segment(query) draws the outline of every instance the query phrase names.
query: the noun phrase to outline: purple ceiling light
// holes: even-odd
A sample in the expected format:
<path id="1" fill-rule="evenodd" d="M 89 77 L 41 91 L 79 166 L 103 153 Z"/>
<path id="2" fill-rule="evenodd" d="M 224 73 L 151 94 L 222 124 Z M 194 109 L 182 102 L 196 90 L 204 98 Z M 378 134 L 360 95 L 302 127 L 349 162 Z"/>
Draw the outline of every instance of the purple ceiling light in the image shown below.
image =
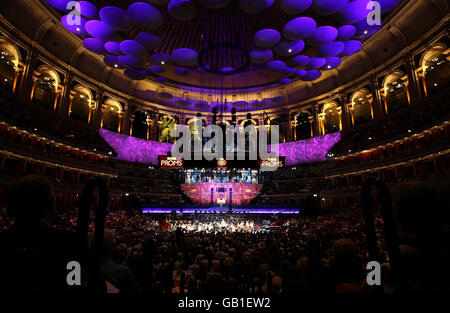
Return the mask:
<path id="1" fill-rule="evenodd" d="M 309 39 L 312 43 L 322 45 L 327 44 L 333 41 L 337 38 L 338 34 L 338 33 L 337 29 L 331 26 L 321 26 L 323 27 L 318 27 L 316 30 Z"/>
<path id="2" fill-rule="evenodd" d="M 300 69 L 296 71 L 295 74 L 297 77 L 302 78 L 305 76 L 306 76 L 307 72 L 306 70 Z"/>
<path id="3" fill-rule="evenodd" d="M 255 44 L 261 47 L 265 48 L 269 48 L 275 45 L 280 41 L 281 37 L 280 33 L 277 31 L 273 29 L 264 29 L 259 31 L 255 34 L 254 39 Z"/>
<path id="4" fill-rule="evenodd" d="M 158 48 L 162 45 L 163 41 L 162 40 L 159 36 L 146 32 L 140 32 L 136 37 L 136 41 L 137 41 L 142 45 L 148 49 L 154 49 Z"/>
<path id="5" fill-rule="evenodd" d="M 284 74 L 288 75 L 293 74 L 296 70 L 296 68 L 294 67 L 285 66 L 285 67 L 281 72 Z"/>
<path id="6" fill-rule="evenodd" d="M 314 57 L 312 58 L 311 58 L 309 63 L 308 66 L 312 68 L 318 69 L 325 65 L 326 61 L 326 59 L 324 58 L 320 58 Z"/>
<path id="7" fill-rule="evenodd" d="M 307 17 L 298 17 L 286 23 L 283 29 L 283 34 L 286 39 L 292 40 L 303 39 L 308 37 L 312 35 L 315 31 L 317 27 L 317 24 L 314 19 Z"/>
<path id="8" fill-rule="evenodd" d="M 165 4 L 169 2 L 171 0 L 145 0 L 145 1 L 150 3 L 153 4 Z"/>
<path id="9" fill-rule="evenodd" d="M 326 155 L 331 149 L 335 145 L 341 140 L 341 134 L 338 132 L 319 137 L 315 137 L 310 139 L 284 143 L 279 144 L 279 155 L 287 157 L 285 161 L 287 166 L 292 166 L 306 163 L 325 162 L 327 159 Z"/>
<path id="10" fill-rule="evenodd" d="M 73 1 L 71 0 L 46 0 L 47 3 L 56 9 L 62 11 L 67 12 L 72 10 L 74 8 L 69 6 L 69 9 L 68 6 L 69 2 Z"/>
<path id="11" fill-rule="evenodd" d="M 160 11 L 150 4 L 143 2 L 137 2 L 130 5 L 127 10 L 128 15 L 133 22 L 141 26 L 152 29 L 157 28 L 162 25 L 163 21 L 163 16 Z"/>
<path id="12" fill-rule="evenodd" d="M 347 40 L 351 38 L 355 35 L 356 31 L 356 27 L 352 25 L 344 25 L 338 28 L 338 38 L 336 39 L 344 41 Z"/>
<path id="13" fill-rule="evenodd" d="M 157 54 L 153 54 L 151 57 L 152 62 L 157 63 L 155 64 L 165 65 L 169 64 L 170 60 L 170 56 L 169 54 L 161 53 L 155 53 Z"/>
<path id="14" fill-rule="evenodd" d="M 273 59 L 273 54 L 271 50 L 269 49 L 255 49 L 250 52 L 250 54 L 252 62 L 259 64 L 268 62 L 269 61 Z"/>
<path id="15" fill-rule="evenodd" d="M 307 10 L 311 5 L 313 1 L 314 0 L 281 0 L 281 9 L 287 14 L 292 15 L 296 15 L 301 13 Z"/>
<path id="16" fill-rule="evenodd" d="M 321 77 L 322 73 L 321 71 L 316 70 L 312 69 L 314 70 L 308 70 L 306 71 L 306 75 L 302 77 L 302 80 L 307 81 L 313 81 Z"/>
<path id="17" fill-rule="evenodd" d="M 360 39 L 367 38 L 373 35 L 381 29 L 382 25 L 369 25 L 366 19 L 363 19 L 355 25 L 356 27 L 356 31 L 355 38 Z"/>
<path id="18" fill-rule="evenodd" d="M 120 134 L 102 129 L 100 129 L 99 133 L 104 140 L 112 147 L 117 154 L 117 159 L 130 162 L 137 162 L 155 165 L 159 163 L 158 157 L 161 155 L 167 155 L 171 150 L 173 144 L 156 142 L 157 141 L 146 140 Z"/>
<path id="19" fill-rule="evenodd" d="M 309 57 L 305 55 L 297 55 L 288 61 L 288 65 L 290 66 L 301 67 L 308 65 L 310 61 L 310 57 Z"/>
<path id="20" fill-rule="evenodd" d="M 143 66 L 143 61 L 140 59 L 132 56 L 126 55 L 122 55 L 118 56 L 118 61 L 122 66 L 127 67 L 134 68 L 138 68 Z"/>
<path id="21" fill-rule="evenodd" d="M 349 56 L 354 54 L 360 51 L 362 47 L 362 43 L 360 41 L 356 40 L 352 40 L 344 42 L 345 46 L 345 48 L 343 52 L 340 54 L 343 56 Z"/>
<path id="22" fill-rule="evenodd" d="M 314 0 L 314 2 L 311 8 L 316 14 L 325 16 L 334 14 L 342 10 L 348 5 L 349 1 L 350 0 Z"/>
<path id="23" fill-rule="evenodd" d="M 96 20 L 91 20 L 86 23 L 85 26 L 86 31 L 93 37 L 107 41 L 108 40 L 113 38 L 114 34 L 114 29 L 102 21 Z"/>
<path id="24" fill-rule="evenodd" d="M 123 53 L 132 56 L 137 57 L 141 57 L 146 55 L 148 50 L 137 41 L 133 40 L 125 40 L 120 43 L 120 48 L 122 52 Z"/>
<path id="25" fill-rule="evenodd" d="M 286 65 L 284 62 L 278 60 L 274 60 L 272 61 L 268 61 L 270 62 L 266 63 L 265 68 L 270 71 L 275 72 L 281 72 L 285 69 Z"/>
<path id="26" fill-rule="evenodd" d="M 76 4 L 76 9 L 80 14 L 81 15 L 87 18 L 92 19 L 97 18 L 98 14 L 98 10 L 96 6 L 90 2 L 86 1 L 78 1 Z"/>
<path id="27" fill-rule="evenodd" d="M 287 78 L 283 78 L 279 80 L 279 83 L 283 85 L 286 85 L 291 83 L 291 79 Z"/>
<path id="28" fill-rule="evenodd" d="M 83 45 L 89 50 L 95 53 L 100 54 L 105 54 L 106 52 L 104 45 L 105 44 L 102 40 L 95 38 L 87 38 L 83 40 Z"/>
<path id="29" fill-rule="evenodd" d="M 302 52 L 305 47 L 305 44 L 303 40 L 299 39 L 300 40 L 290 41 L 284 40 L 279 43 L 275 49 L 275 53 L 281 56 L 292 56 L 296 55 L 301 52 Z"/>
<path id="30" fill-rule="evenodd" d="M 155 65 L 150 67 L 150 71 L 153 73 L 162 73 L 164 72 L 164 68 L 162 66 L 158 65 Z"/>
<path id="31" fill-rule="evenodd" d="M 338 15 L 338 19 L 343 23 L 348 24 L 354 24 L 366 18 L 371 11 L 368 7 L 370 8 L 372 7 L 367 5 L 373 0 L 354 0 L 347 5 L 344 9 L 340 11 Z"/>
<path id="32" fill-rule="evenodd" d="M 336 68 L 340 66 L 342 62 L 342 60 L 338 57 L 330 57 L 326 59 L 326 63 L 325 64 L 322 68 L 324 70 L 331 70 Z"/>
<path id="33" fill-rule="evenodd" d="M 250 14 L 258 14 L 269 8 L 274 4 L 274 0 L 239 0 L 239 4 L 241 9 L 247 13 Z"/>
<path id="34" fill-rule="evenodd" d="M 132 21 L 125 10 L 121 8 L 112 6 L 108 6 L 101 9 L 99 15 L 102 21 L 103 21 L 114 29 L 121 31 L 127 31 L 131 29 L 133 25 Z"/>
<path id="35" fill-rule="evenodd" d="M 190 66 L 197 65 L 198 61 L 198 53 L 194 50 L 186 48 L 181 48 L 174 50 L 171 55 L 171 58 L 176 64 L 184 66 Z"/>
<path id="36" fill-rule="evenodd" d="M 87 24 L 87 20 L 82 17 L 78 17 L 72 14 L 68 14 L 70 15 L 65 15 L 61 18 L 61 22 L 66 29 L 75 34 L 82 36 L 89 36 L 89 33 L 86 31 L 85 26 L 86 22 Z M 80 23 L 75 22 L 75 18 L 79 19 Z"/>
<path id="37" fill-rule="evenodd" d="M 176 18 L 183 21 L 187 21 L 193 19 L 197 14 L 197 9 L 193 3 L 189 0 L 171 0 L 168 6 L 168 9 L 171 14 L 172 15 Z"/>
<path id="38" fill-rule="evenodd" d="M 345 44 L 344 43 L 339 41 L 336 41 L 319 47 L 318 51 L 321 56 L 328 57 L 333 57 L 338 55 L 342 53 L 345 48 Z"/>
<path id="39" fill-rule="evenodd" d="M 189 75 L 189 70 L 188 70 L 184 68 L 178 68 L 175 70 L 175 74 L 178 76 L 185 76 Z"/>
<path id="40" fill-rule="evenodd" d="M 120 47 L 120 43 L 112 41 L 105 43 L 105 48 L 109 53 L 118 55 L 122 53 Z"/>

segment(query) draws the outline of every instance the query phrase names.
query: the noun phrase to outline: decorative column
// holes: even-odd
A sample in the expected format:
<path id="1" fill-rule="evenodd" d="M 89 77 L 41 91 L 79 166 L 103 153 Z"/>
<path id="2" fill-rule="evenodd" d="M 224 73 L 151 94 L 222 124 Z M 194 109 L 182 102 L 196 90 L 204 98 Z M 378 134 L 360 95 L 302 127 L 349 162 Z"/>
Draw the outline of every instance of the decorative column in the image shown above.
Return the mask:
<path id="1" fill-rule="evenodd" d="M 31 90 L 30 95 L 30 99 L 28 100 L 32 101 L 34 97 L 34 93 L 38 83 L 38 79 L 37 77 L 33 75 L 32 80 Z"/>
<path id="2" fill-rule="evenodd" d="M 339 117 L 339 121 L 340 125 L 339 124 L 340 131 L 350 129 L 350 125 L 351 113 L 348 109 L 347 98 L 346 94 L 342 94 L 339 100 L 340 106 L 340 108 L 338 108 Z"/>
<path id="3" fill-rule="evenodd" d="M 377 120 L 383 117 L 383 100 L 380 93 L 380 87 L 376 78 L 372 78 L 371 83 L 372 92 L 373 96 L 372 99 L 373 117 L 376 121 Z"/>
<path id="4" fill-rule="evenodd" d="M 324 136 L 325 134 L 324 119 L 325 121 L 325 113 L 321 113 L 319 114 L 318 115 L 318 119 L 319 123 L 318 121 L 319 127 L 319 134 L 320 136 Z"/>
<path id="5" fill-rule="evenodd" d="M 421 99 L 421 95 L 419 87 L 419 83 L 417 78 L 415 69 L 414 60 L 412 56 L 408 55 L 405 60 L 406 68 L 407 68 L 408 82 L 408 87 L 410 98 L 410 104 L 419 104 Z"/>
<path id="6" fill-rule="evenodd" d="M 123 128 L 124 116 L 124 112 L 118 112 L 118 116 L 119 120 L 117 132 L 120 133 L 121 133 L 121 132 Z"/>
<path id="7" fill-rule="evenodd" d="M 150 126 L 151 127 L 150 134 L 150 139 L 152 140 L 159 141 L 159 128 L 158 119 L 159 113 L 155 112 L 154 111 L 153 119 L 152 117 Z"/>
<path id="8" fill-rule="evenodd" d="M 150 136 L 153 135 L 153 131 L 152 127 L 153 121 L 149 118 L 147 118 L 147 140 L 150 140 Z"/>
<path id="9" fill-rule="evenodd" d="M 349 129 L 348 128 L 347 123 L 346 124 L 343 120 L 343 110 L 345 110 L 345 106 L 342 107 L 342 106 L 337 109 L 338 110 L 339 118 L 339 131 L 342 131 L 345 124 L 345 130 Z"/>
<path id="10" fill-rule="evenodd" d="M 133 136 L 133 125 L 135 117 L 134 113 L 133 115 L 132 113 L 129 118 L 129 126 L 130 124 L 129 131 L 129 136 Z"/>
<path id="11" fill-rule="evenodd" d="M 322 130 L 321 123 L 319 116 L 319 108 L 317 103 L 314 103 L 312 107 L 312 113 L 313 121 L 312 125 L 313 129 L 313 137 L 318 136 L 322 135 L 321 128 Z"/>
<path id="12" fill-rule="evenodd" d="M 69 96 L 69 102 L 67 112 L 67 116 L 70 117 L 72 110 L 72 105 L 75 98 L 75 93 L 73 92 L 71 92 Z M 91 111 L 90 105 L 89 107 L 89 118 L 87 119 L 90 119 Z M 63 110 L 59 110 L 64 114 L 62 111 L 65 111 Z"/>
<path id="13" fill-rule="evenodd" d="M 121 133 L 127 135 L 129 135 L 130 131 L 130 117 L 132 109 L 132 106 L 128 103 L 126 103 L 124 107 L 125 107 L 123 120 L 122 123 L 122 129 Z"/>
<path id="14" fill-rule="evenodd" d="M 97 99 L 96 104 L 97 102 L 95 113 L 94 111 L 93 118 L 93 122 L 92 124 L 96 129 L 101 128 L 102 124 L 102 120 L 103 118 L 102 114 L 103 100 L 103 90 L 99 90 L 98 92 Z"/>

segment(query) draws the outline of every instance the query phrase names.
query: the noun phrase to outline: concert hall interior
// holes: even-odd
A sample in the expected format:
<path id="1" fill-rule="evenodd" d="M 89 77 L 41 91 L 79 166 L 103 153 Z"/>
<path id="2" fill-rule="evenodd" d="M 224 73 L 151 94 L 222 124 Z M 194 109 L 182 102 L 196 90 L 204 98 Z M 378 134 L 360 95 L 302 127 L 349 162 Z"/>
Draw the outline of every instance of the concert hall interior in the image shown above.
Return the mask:
<path id="1" fill-rule="evenodd" d="M 448 196 L 450 192 L 450 2 L 443 0 L 95 0 L 0 0 L 0 294 L 62 294 L 241 294 L 245 295 L 284 294 L 382 294 L 450 292 L 450 208 Z"/>

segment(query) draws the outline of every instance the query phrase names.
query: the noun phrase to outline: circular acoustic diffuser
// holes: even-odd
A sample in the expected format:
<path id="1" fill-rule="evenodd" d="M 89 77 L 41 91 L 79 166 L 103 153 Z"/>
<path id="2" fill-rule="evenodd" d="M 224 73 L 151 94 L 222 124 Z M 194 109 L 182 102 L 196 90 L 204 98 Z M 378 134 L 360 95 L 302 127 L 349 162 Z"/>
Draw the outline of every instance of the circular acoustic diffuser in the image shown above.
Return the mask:
<path id="1" fill-rule="evenodd" d="M 296 15 L 301 13 L 307 10 L 311 5 L 313 1 L 314 0 L 281 0 L 281 9 L 287 14 L 292 15 Z"/>
<path id="2" fill-rule="evenodd" d="M 178 76 L 185 76 L 189 75 L 189 70 L 188 70 L 184 68 L 178 68 L 175 70 L 175 74 Z"/>
<path id="3" fill-rule="evenodd" d="M 274 4 L 274 0 L 239 0 L 239 5 L 241 9 L 245 12 L 249 14 L 257 14 L 261 13 L 265 10 L 270 8 Z"/>
<path id="4" fill-rule="evenodd" d="M 326 59 L 325 58 L 321 58 L 314 57 L 313 59 L 312 57 L 308 66 L 316 69 L 320 68 L 325 65 L 326 61 Z"/>
<path id="5" fill-rule="evenodd" d="M 360 51 L 362 47 L 362 43 L 360 41 L 356 40 L 350 40 L 345 42 L 344 41 L 345 46 L 344 51 L 340 54 L 343 56 L 349 56 L 354 54 Z"/>
<path id="6" fill-rule="evenodd" d="M 321 71 L 315 70 L 307 70 L 306 73 L 306 75 L 302 77 L 302 80 L 307 81 L 313 81 L 321 77 L 322 74 Z"/>
<path id="7" fill-rule="evenodd" d="M 309 57 L 305 55 L 297 55 L 289 60 L 288 63 L 289 66 L 300 67 L 302 67 L 308 65 L 310 61 L 310 57 Z"/>
<path id="8" fill-rule="evenodd" d="M 296 71 L 295 74 L 297 77 L 301 78 L 305 76 L 306 76 L 307 72 L 306 70 L 300 69 Z"/>
<path id="9" fill-rule="evenodd" d="M 265 63 L 273 59 L 273 54 L 271 50 L 269 49 L 255 49 L 250 52 L 251 61 L 258 64 Z"/>
<path id="10" fill-rule="evenodd" d="M 326 59 L 326 62 L 322 69 L 325 70 L 331 70 L 336 68 L 340 66 L 342 62 L 342 60 L 338 57 L 330 57 Z"/>
<path id="11" fill-rule="evenodd" d="M 317 24 L 315 20 L 309 17 L 298 17 L 286 23 L 283 29 L 283 34 L 286 39 L 293 40 L 301 39 L 306 38 L 312 35 L 315 31 L 317 27 Z"/>
<path id="12" fill-rule="evenodd" d="M 313 3 L 311 8 L 316 14 L 325 16 L 334 14 L 342 10 L 348 5 L 349 1 L 350 0 L 314 0 L 314 3 Z"/>
<path id="13" fill-rule="evenodd" d="M 194 50 L 186 48 L 180 48 L 175 50 L 174 50 L 171 55 L 171 60 L 175 63 L 179 65 L 186 66 L 190 66 L 197 65 L 198 63 L 198 53 Z"/>
<path id="14" fill-rule="evenodd" d="M 200 0 L 201 4 L 206 7 L 210 9 L 220 9 L 225 7 L 229 5 L 231 1 L 232 0 Z"/>
<path id="15" fill-rule="evenodd" d="M 338 18 L 342 23 L 347 24 L 355 24 L 361 20 L 366 18 L 371 11 L 368 7 L 371 7 L 367 5 L 373 0 L 355 0 L 348 3 L 348 5 L 342 10 L 338 13 Z"/>
<path id="16" fill-rule="evenodd" d="M 186 108 L 190 106 L 192 104 L 187 100 L 180 99 L 176 101 L 175 104 L 179 107 Z"/>
<path id="17" fill-rule="evenodd" d="M 345 44 L 344 43 L 339 41 L 337 41 L 321 46 L 318 50 L 319 54 L 324 57 L 333 57 L 338 55 L 342 53 L 342 52 L 345 48 Z"/>
<path id="18" fill-rule="evenodd" d="M 118 60 L 118 57 L 113 55 L 108 55 L 104 57 L 104 63 L 111 67 L 119 69 L 121 69 L 126 68 L 120 64 Z"/>
<path id="19" fill-rule="evenodd" d="M 380 3 L 381 9 L 381 13 L 384 13 L 388 12 L 392 10 L 402 2 L 402 0 L 376 0 Z"/>
<path id="20" fill-rule="evenodd" d="M 145 0 L 145 1 L 150 3 L 153 4 L 165 4 L 169 2 L 171 0 Z"/>
<path id="21" fill-rule="evenodd" d="M 279 80 L 279 83 L 283 85 L 286 85 L 291 83 L 291 79 L 287 78 L 283 78 Z"/>
<path id="22" fill-rule="evenodd" d="M 338 34 L 338 33 L 337 29 L 331 26 L 321 26 L 323 27 L 318 27 L 311 37 L 309 38 L 312 43 L 322 45 L 327 44 L 333 41 L 337 38 Z"/>
<path id="23" fill-rule="evenodd" d="M 120 47 L 120 43 L 112 41 L 105 43 L 105 47 L 106 51 L 112 54 L 114 54 L 118 55 L 122 53 Z"/>
<path id="24" fill-rule="evenodd" d="M 235 73 L 236 71 L 236 69 L 232 67 L 224 67 L 219 70 L 219 72 L 220 72 L 225 75 L 231 75 Z"/>
<path id="25" fill-rule="evenodd" d="M 172 94 L 171 94 L 167 92 L 161 91 L 163 92 L 159 92 L 156 94 L 157 98 L 162 99 L 160 100 L 165 100 L 167 101 L 172 100 L 173 97 Z"/>
<path id="26" fill-rule="evenodd" d="M 269 48 L 275 45 L 280 41 L 281 37 L 280 33 L 276 30 L 272 29 L 264 29 L 257 32 L 254 37 L 254 41 L 257 46 L 265 48 Z"/>
<path id="27" fill-rule="evenodd" d="M 195 104 L 194 103 L 194 107 L 199 110 L 204 111 L 209 109 L 209 104 L 206 102 L 199 102 Z"/>
<path id="28" fill-rule="evenodd" d="M 237 108 L 244 108 L 248 107 L 249 103 L 246 101 L 237 101 L 233 103 L 233 106 Z"/>
<path id="29" fill-rule="evenodd" d="M 150 4 L 143 2 L 137 2 L 130 5 L 127 10 L 127 13 L 133 22 L 141 26 L 151 29 L 157 28 L 162 25 L 163 21 L 163 16 L 160 11 Z"/>
<path id="30" fill-rule="evenodd" d="M 337 39 L 340 40 L 344 41 L 347 40 L 351 38 L 355 35 L 356 31 L 356 27 L 352 25 L 344 25 L 338 28 L 338 35 Z"/>
<path id="31" fill-rule="evenodd" d="M 162 44 L 163 43 L 162 39 L 158 36 L 147 32 L 140 32 L 136 37 L 136 41 L 137 41 L 142 45 L 148 49 L 155 49 L 159 48 Z"/>
<path id="32" fill-rule="evenodd" d="M 98 10 L 96 6 L 90 2 L 86 1 L 78 1 L 76 5 L 76 9 L 80 15 L 81 15 L 87 18 L 92 19 L 97 18 L 98 14 Z"/>
<path id="33" fill-rule="evenodd" d="M 124 73 L 126 76 L 134 80 L 141 80 L 145 79 L 148 74 L 147 73 L 144 69 L 126 69 Z"/>
<path id="34" fill-rule="evenodd" d="M 360 39 L 368 38 L 369 37 L 373 35 L 381 29 L 382 25 L 369 25 L 366 19 L 363 19 L 355 25 L 356 27 L 356 31 L 355 38 Z"/>
<path id="35" fill-rule="evenodd" d="M 168 81 L 168 79 L 166 77 L 162 76 L 158 76 L 157 78 L 156 76 L 156 81 L 159 83 L 164 83 Z"/>
<path id="36" fill-rule="evenodd" d="M 155 66 L 151 66 L 150 69 L 151 72 L 156 74 L 158 73 L 162 73 L 164 72 L 164 68 L 162 66 L 158 65 L 153 65 Z"/>
<path id="37" fill-rule="evenodd" d="M 61 22 L 64 27 L 71 32 L 77 35 L 84 36 L 89 36 L 89 33 L 86 31 L 85 26 L 86 22 L 87 24 L 87 20 L 82 17 L 77 17 L 71 14 L 67 15 L 65 15 L 61 18 Z M 80 18 L 79 23 L 76 23 L 75 18 Z"/>
<path id="38" fill-rule="evenodd" d="M 256 109 L 262 109 L 267 107 L 267 105 L 266 101 L 256 101 L 252 102 L 252 107 Z"/>
<path id="39" fill-rule="evenodd" d="M 284 40 L 278 44 L 276 48 L 275 49 L 275 53 L 279 55 L 284 57 L 297 55 L 299 53 L 305 48 L 305 44 L 303 40 L 299 39 L 299 40 L 292 41 L 288 41 Z"/>
<path id="40" fill-rule="evenodd" d="M 99 15 L 102 21 L 109 25 L 114 29 L 120 31 L 127 31 L 131 29 L 133 25 L 132 21 L 125 10 L 121 8 L 113 6 L 108 6 L 101 9 Z"/>
<path id="41" fill-rule="evenodd" d="M 84 38 L 83 44 L 87 49 L 95 53 L 100 54 L 106 54 L 106 49 L 105 51 L 104 44 L 105 44 L 102 40 L 95 38 L 86 38 L 85 40 Z"/>
<path id="42" fill-rule="evenodd" d="M 47 3 L 56 9 L 62 11 L 67 12 L 72 10 L 74 8 L 67 5 L 73 0 L 46 0 Z"/>
<path id="43" fill-rule="evenodd" d="M 196 16 L 197 12 L 197 9 L 193 3 L 189 0 L 171 0 L 168 6 L 168 9 L 172 16 L 173 16 L 177 19 L 184 21 L 187 21 L 192 19 Z"/>
<path id="44" fill-rule="evenodd" d="M 147 49 L 137 41 L 133 40 L 125 40 L 120 43 L 120 48 L 122 52 L 123 53 L 131 56 L 138 57 L 142 57 L 146 55 L 147 53 Z"/>
<path id="45" fill-rule="evenodd" d="M 274 60 L 272 61 L 268 61 L 270 62 L 266 63 L 265 67 L 268 71 L 277 72 L 281 72 L 286 68 L 286 64 L 283 62 L 278 60 Z"/>
<path id="46" fill-rule="evenodd" d="M 134 68 L 138 68 L 143 66 L 143 63 L 141 59 L 131 56 L 125 55 L 122 55 L 118 56 L 118 61 L 122 66 L 127 67 Z"/>
<path id="47" fill-rule="evenodd" d="M 88 34 L 96 38 L 107 41 L 113 37 L 114 35 L 114 29 L 102 21 L 96 20 L 90 20 L 92 21 L 88 21 L 85 25 L 85 28 Z"/>
<path id="48" fill-rule="evenodd" d="M 157 64 L 166 65 L 170 62 L 170 56 L 169 54 L 161 53 L 156 53 L 151 56 L 151 61 Z"/>
<path id="49" fill-rule="evenodd" d="M 282 71 L 282 73 L 288 75 L 293 74 L 296 70 L 296 68 L 294 67 L 285 66 L 285 67 Z"/>

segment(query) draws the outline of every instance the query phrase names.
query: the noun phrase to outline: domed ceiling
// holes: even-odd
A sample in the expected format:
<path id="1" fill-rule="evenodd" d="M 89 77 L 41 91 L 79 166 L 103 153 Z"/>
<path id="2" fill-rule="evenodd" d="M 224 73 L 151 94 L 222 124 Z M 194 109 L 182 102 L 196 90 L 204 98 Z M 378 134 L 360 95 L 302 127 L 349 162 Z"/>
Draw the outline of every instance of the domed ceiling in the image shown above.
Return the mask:
<path id="1" fill-rule="evenodd" d="M 319 79 L 323 72 L 339 67 L 343 58 L 358 52 L 364 40 L 378 31 L 382 25 L 369 25 L 366 18 L 371 11 L 371 0 L 169 0 L 151 0 L 138 2 L 131 0 L 101 0 L 79 1 L 75 7 L 70 8 L 70 0 L 44 0 L 50 5 L 64 26 L 82 39 L 85 47 L 95 53 L 102 55 L 105 63 L 112 67 L 124 70 L 127 76 L 135 80 L 147 79 L 174 84 L 204 88 L 247 88 L 277 84 L 288 84 L 296 80 L 311 81 Z M 401 0 L 378 0 L 384 15 L 400 4 Z"/>

